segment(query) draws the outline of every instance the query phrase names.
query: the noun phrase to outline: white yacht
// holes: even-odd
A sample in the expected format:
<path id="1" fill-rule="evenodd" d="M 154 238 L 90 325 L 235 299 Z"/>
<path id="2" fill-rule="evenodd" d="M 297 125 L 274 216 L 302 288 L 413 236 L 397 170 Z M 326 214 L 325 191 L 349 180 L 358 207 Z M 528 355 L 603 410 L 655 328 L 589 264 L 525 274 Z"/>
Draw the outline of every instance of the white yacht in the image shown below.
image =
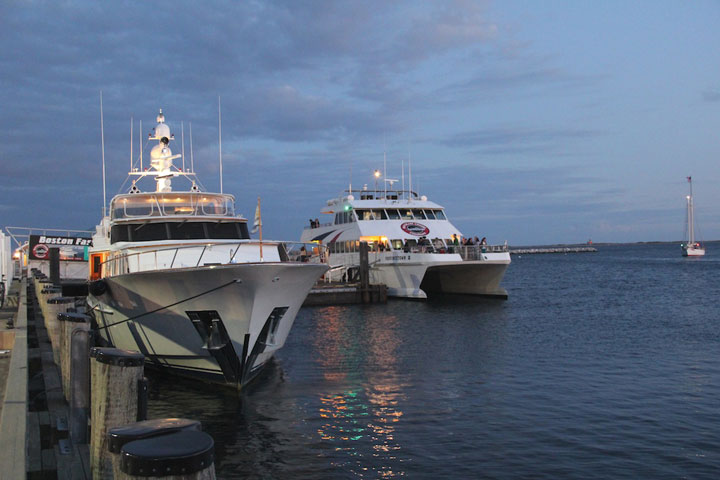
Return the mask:
<path id="1" fill-rule="evenodd" d="M 290 244 L 274 241 L 250 240 L 246 218 L 235 214 L 233 195 L 203 192 L 198 186 L 194 174 L 175 167 L 169 143 L 173 139 L 161 109 L 154 132 L 148 138 L 158 142 L 152 149 L 150 169 L 133 168 L 130 174 L 133 181 L 129 193 L 116 195 L 111 201 L 109 213 L 96 228 L 89 254 L 90 274 L 88 303 L 97 322 L 100 336 L 115 347 L 140 351 L 150 366 L 163 367 L 179 374 L 242 388 L 285 342 L 298 311 L 312 286 L 328 267 L 322 264 L 290 261 Z M 155 179 L 155 191 L 142 192 L 137 182 L 146 177 Z M 176 178 L 187 180 L 191 185 L 187 191 L 172 191 L 171 181 Z"/>
<path id="2" fill-rule="evenodd" d="M 688 239 L 686 243 L 681 244 L 682 256 L 705 256 L 705 248 L 701 243 L 695 240 L 694 211 L 692 187 L 692 181 L 691 177 L 686 177 L 690 186 L 690 195 L 686 196 L 687 207 L 686 228 L 687 237 Z"/>
<path id="3" fill-rule="evenodd" d="M 366 185 L 362 190 L 347 189 L 340 197 L 328 201 L 321 213 L 331 215 L 329 224 L 314 219 L 304 230 L 300 241 L 325 245 L 327 249 L 330 279 L 340 281 L 354 278 L 358 269 L 360 242 L 368 242 L 369 250 L 370 283 L 385 284 L 388 288 L 388 295 L 397 297 L 424 298 L 437 294 L 463 294 L 507 298 L 507 291 L 499 285 L 511 260 L 507 245 L 487 245 L 483 240 L 471 245 L 462 245 L 462 233 L 447 219 L 443 207 L 411 191 L 395 191 L 391 190 L 368 190 Z"/>

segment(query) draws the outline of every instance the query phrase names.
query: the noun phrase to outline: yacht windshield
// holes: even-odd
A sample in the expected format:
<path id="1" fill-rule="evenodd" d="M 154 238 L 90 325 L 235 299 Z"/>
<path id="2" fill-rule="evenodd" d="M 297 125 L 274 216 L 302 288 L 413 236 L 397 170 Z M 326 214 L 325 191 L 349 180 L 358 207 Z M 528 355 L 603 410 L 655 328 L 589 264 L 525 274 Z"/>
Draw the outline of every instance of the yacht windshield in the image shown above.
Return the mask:
<path id="1" fill-rule="evenodd" d="M 235 216 L 233 199 L 231 195 L 183 192 L 179 193 L 133 194 L 124 195 L 114 199 L 111 206 L 111 216 L 113 220 L 126 218 L 155 216 Z"/>

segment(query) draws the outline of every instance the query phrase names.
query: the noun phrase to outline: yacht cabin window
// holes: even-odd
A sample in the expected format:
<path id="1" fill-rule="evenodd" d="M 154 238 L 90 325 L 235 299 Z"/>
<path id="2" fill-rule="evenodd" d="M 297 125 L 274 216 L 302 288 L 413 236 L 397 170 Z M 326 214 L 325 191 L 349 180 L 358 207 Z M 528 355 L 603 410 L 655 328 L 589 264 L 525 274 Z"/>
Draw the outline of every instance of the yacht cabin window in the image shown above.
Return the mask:
<path id="1" fill-rule="evenodd" d="M 113 225 L 111 229 L 111 243 L 167 240 L 234 239 L 250 239 L 246 222 L 189 222 L 153 222 L 129 223 Z"/>

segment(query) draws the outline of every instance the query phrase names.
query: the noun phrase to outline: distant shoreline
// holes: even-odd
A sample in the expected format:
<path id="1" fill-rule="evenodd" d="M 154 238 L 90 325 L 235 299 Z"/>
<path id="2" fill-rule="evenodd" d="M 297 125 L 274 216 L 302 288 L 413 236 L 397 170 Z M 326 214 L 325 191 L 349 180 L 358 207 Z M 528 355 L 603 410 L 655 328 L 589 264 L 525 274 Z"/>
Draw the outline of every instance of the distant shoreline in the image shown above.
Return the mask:
<path id="1" fill-rule="evenodd" d="M 568 248 L 587 247 L 610 246 L 635 245 L 645 245 L 664 244 L 671 245 L 675 244 L 679 245 L 685 242 L 684 240 L 677 240 L 675 241 L 650 241 L 628 242 L 604 242 L 582 243 L 566 243 L 544 244 L 520 245 L 509 245 L 509 249 L 547 248 Z M 720 240 L 710 240 L 704 241 L 701 243 L 711 243 L 720 241 Z"/>

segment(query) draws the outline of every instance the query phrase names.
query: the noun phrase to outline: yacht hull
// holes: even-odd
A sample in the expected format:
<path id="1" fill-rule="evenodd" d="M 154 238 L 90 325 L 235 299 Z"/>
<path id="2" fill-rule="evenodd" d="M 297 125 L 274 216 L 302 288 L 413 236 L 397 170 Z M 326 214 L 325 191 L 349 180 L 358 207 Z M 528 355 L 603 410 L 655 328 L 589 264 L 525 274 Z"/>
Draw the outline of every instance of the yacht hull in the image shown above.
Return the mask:
<path id="1" fill-rule="evenodd" d="M 146 356 L 146 362 L 177 374 L 240 388 L 249 381 L 285 342 L 297 313 L 314 282 L 328 269 L 325 265 L 318 265 L 267 262 L 236 264 L 139 272 L 103 278 L 101 287 L 88 297 L 102 337 L 115 347 L 139 351 Z"/>

